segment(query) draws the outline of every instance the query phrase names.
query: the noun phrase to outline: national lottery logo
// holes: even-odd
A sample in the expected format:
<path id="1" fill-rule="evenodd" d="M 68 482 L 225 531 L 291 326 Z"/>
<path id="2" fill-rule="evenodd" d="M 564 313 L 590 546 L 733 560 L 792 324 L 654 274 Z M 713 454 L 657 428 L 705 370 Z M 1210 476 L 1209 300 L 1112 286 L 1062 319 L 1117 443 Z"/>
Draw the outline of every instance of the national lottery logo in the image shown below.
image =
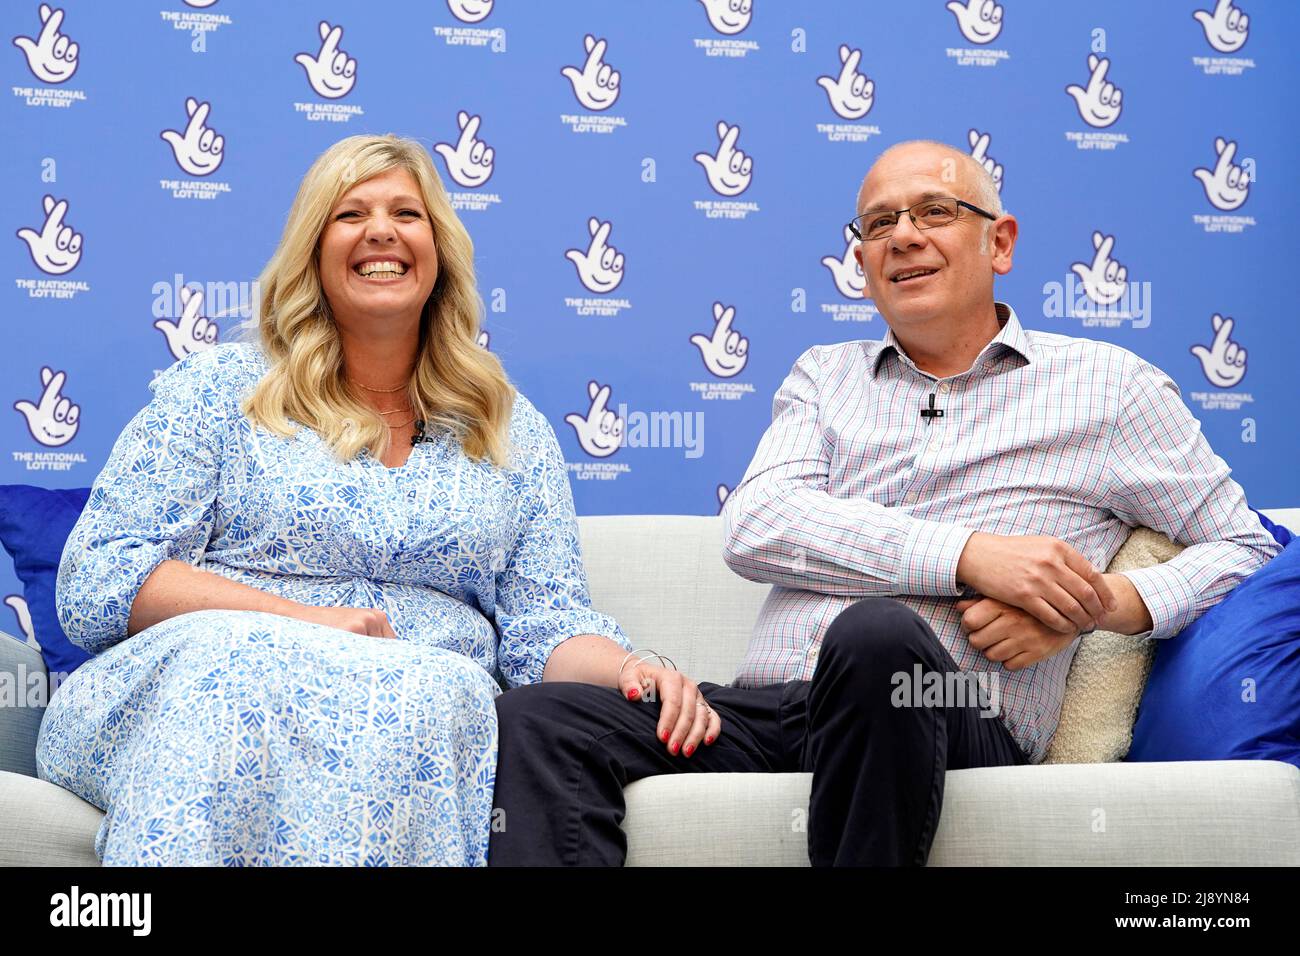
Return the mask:
<path id="1" fill-rule="evenodd" d="M 847 299 L 863 299 L 866 288 L 865 277 L 854 251 L 858 241 L 849 227 L 845 226 L 843 232 L 845 243 L 844 252 L 839 256 L 829 255 L 822 257 L 821 262 L 831 273 L 837 291 Z"/>
<path id="2" fill-rule="evenodd" d="M 582 67 L 566 66 L 560 72 L 570 81 L 575 96 L 584 108 L 598 112 L 607 109 L 615 103 L 620 93 L 621 74 L 603 60 L 608 45 L 606 39 L 597 39 L 589 34 L 584 37 L 584 46 L 587 56 Z"/>
<path id="3" fill-rule="evenodd" d="M 80 407 L 63 395 L 62 390 L 67 377 L 64 371 L 55 372 L 50 367 L 42 367 L 40 375 L 43 391 L 36 403 L 25 400 L 16 401 L 13 408 L 24 416 L 29 432 L 36 441 L 47 447 L 60 447 L 72 440 L 79 430 L 80 416 Z"/>
<path id="4" fill-rule="evenodd" d="M 492 12 L 495 0 L 447 0 L 447 6 L 454 17 L 465 23 L 477 23 L 483 20 Z"/>
<path id="5" fill-rule="evenodd" d="M 1210 346 L 1198 344 L 1192 346 L 1189 351 L 1199 360 L 1204 376 L 1214 387 L 1225 388 L 1235 386 L 1244 378 L 1247 368 L 1247 350 L 1231 339 L 1234 324 L 1234 320 L 1216 313 L 1210 318 L 1214 336 Z"/>
<path id="6" fill-rule="evenodd" d="M 861 119 L 870 111 L 874 103 L 875 83 L 858 70 L 862 51 L 840 44 L 839 51 L 841 66 L 838 76 L 820 76 L 816 82 L 826 91 L 832 110 L 839 116 L 848 120 Z"/>
<path id="7" fill-rule="evenodd" d="M 82 235 L 63 223 L 68 207 L 68 201 L 47 195 L 42 198 L 45 217 L 39 232 L 30 228 L 17 229 L 17 237 L 25 242 L 34 263 L 42 271 L 51 275 L 64 275 L 78 265 L 82 252 Z"/>
<path id="8" fill-rule="evenodd" d="M 987 151 L 991 141 L 991 136 L 988 132 L 982 133 L 972 127 L 968 132 L 968 141 L 970 148 L 970 155 L 985 168 L 992 178 L 997 189 L 1000 193 L 1003 185 L 1004 170 L 1002 165 L 988 155 Z"/>
<path id="9" fill-rule="evenodd" d="M 704 7 L 709 22 L 712 28 L 719 33 L 730 36 L 743 32 L 751 22 L 753 0 L 698 0 Z"/>
<path id="10" fill-rule="evenodd" d="M 724 121 L 719 121 L 716 128 L 719 141 L 715 153 L 700 152 L 694 156 L 695 161 L 703 167 L 710 186 L 718 194 L 729 197 L 740 195 L 749 187 L 752 179 L 753 159 L 735 147 L 740 131 L 739 126 L 729 125 Z"/>
<path id="11" fill-rule="evenodd" d="M 211 6 L 217 2 L 217 0 L 183 0 L 187 5 L 196 8 L 206 8 Z"/>
<path id="12" fill-rule="evenodd" d="M 592 217 L 588 221 L 589 243 L 585 249 L 566 249 L 565 257 L 574 264 L 580 282 L 589 291 L 601 294 L 612 292 L 619 286 L 624 276 L 624 255 L 608 242 L 613 223 Z"/>
<path id="13" fill-rule="evenodd" d="M 327 21 L 321 21 L 318 26 L 321 43 L 320 49 L 314 54 L 303 52 L 295 55 L 294 60 L 304 68 L 308 82 L 317 94 L 328 99 L 335 99 L 347 95 L 353 88 L 356 80 L 357 62 L 339 47 L 344 29 L 339 25 L 331 26 Z"/>
<path id="14" fill-rule="evenodd" d="M 17 621 L 19 630 L 23 635 L 25 643 L 34 650 L 40 652 L 40 646 L 35 637 L 30 611 L 26 601 L 21 595 L 9 595 L 4 598 L 4 603 L 11 608 Z"/>
<path id="15" fill-rule="evenodd" d="M 184 103 L 188 119 L 184 131 L 165 130 L 159 135 L 170 145 L 175 160 L 182 170 L 192 175 L 207 176 L 219 169 L 224 157 L 224 138 L 206 125 L 211 103 L 198 101 L 190 96 Z"/>
<path id="16" fill-rule="evenodd" d="M 1000 33 L 1003 23 L 1003 7 L 992 0 L 966 0 L 962 2 L 952 0 L 946 3 L 946 8 L 953 13 L 963 37 L 970 42 L 978 44 L 986 44 L 992 42 Z"/>
<path id="17" fill-rule="evenodd" d="M 24 54 L 29 70 L 41 81 L 49 83 L 62 83 L 73 76 L 78 66 L 79 45 L 59 30 L 65 17 L 63 9 L 53 9 L 46 4 L 40 4 L 39 11 L 42 27 L 35 39 L 20 35 L 13 38 L 13 42 Z"/>
<path id="18" fill-rule="evenodd" d="M 433 149 L 443 158 L 450 176 L 461 187 L 476 188 L 486 183 L 494 172 L 495 151 L 476 136 L 481 124 L 481 117 L 459 110 L 457 117 L 459 136 L 456 143 L 437 143 Z"/>
<path id="19" fill-rule="evenodd" d="M 1128 286 L 1128 270 L 1110 256 L 1116 240 L 1114 236 L 1104 236 L 1100 231 L 1093 231 L 1092 238 L 1094 253 L 1089 263 L 1077 262 L 1071 265 L 1071 269 L 1079 278 L 1088 297 L 1098 305 L 1109 306 L 1123 298 Z"/>
<path id="20" fill-rule="evenodd" d="M 1241 49 L 1248 39 L 1249 16 L 1233 4 L 1231 0 L 1218 0 L 1213 11 L 1196 10 L 1192 15 L 1201 25 L 1207 41 L 1216 52 L 1233 53 Z"/>
<path id="21" fill-rule="evenodd" d="M 713 307 L 714 326 L 709 334 L 698 333 L 690 336 L 690 342 L 698 348 L 705 367 L 712 374 L 721 378 L 732 378 L 745 368 L 748 358 L 749 340 L 734 329 L 735 308 L 715 301 Z"/>
<path id="22" fill-rule="evenodd" d="M 1081 118 L 1092 127 L 1099 128 L 1109 127 L 1119 118 L 1122 108 L 1122 90 L 1105 78 L 1111 62 L 1094 54 L 1089 54 L 1087 61 L 1090 76 L 1086 87 L 1070 84 L 1064 90 L 1073 98 Z"/>
<path id="23" fill-rule="evenodd" d="M 1237 143 L 1218 136 L 1215 140 L 1216 161 L 1213 169 L 1197 168 L 1192 173 L 1201 182 L 1207 199 L 1215 208 L 1226 211 L 1235 210 L 1245 203 L 1249 195 L 1250 177 L 1244 165 L 1238 165 L 1233 162 L 1237 147 Z"/>
<path id="24" fill-rule="evenodd" d="M 212 348 L 217 344 L 219 333 L 217 325 L 202 314 L 204 297 L 202 292 L 182 286 L 179 291 L 182 307 L 182 313 L 175 322 L 160 318 L 152 324 L 163 334 L 173 358 L 179 361 L 194 353 Z"/>
<path id="25" fill-rule="evenodd" d="M 601 386 L 594 379 L 588 383 L 589 408 L 583 413 L 568 413 L 564 420 L 573 427 L 582 450 L 591 457 L 602 458 L 612 455 L 620 446 L 626 425 L 626 420 L 607 408 L 612 388 L 608 385 Z"/>

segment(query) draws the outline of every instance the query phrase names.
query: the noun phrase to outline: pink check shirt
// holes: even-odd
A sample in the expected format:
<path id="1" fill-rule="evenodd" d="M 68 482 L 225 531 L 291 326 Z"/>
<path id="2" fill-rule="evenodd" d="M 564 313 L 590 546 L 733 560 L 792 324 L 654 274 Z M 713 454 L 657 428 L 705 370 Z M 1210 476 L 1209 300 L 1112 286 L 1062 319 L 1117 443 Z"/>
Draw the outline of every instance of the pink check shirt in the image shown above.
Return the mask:
<path id="1" fill-rule="evenodd" d="M 1127 572 L 1155 623 L 1147 638 L 1164 639 L 1180 631 L 1281 550 L 1250 509 L 1226 462 L 1213 452 L 1171 378 L 1140 357 L 1111 343 L 1023 329 L 1010 307 L 996 303 L 1001 329 L 966 373 L 939 380 L 915 367 L 890 330 L 882 341 L 857 341 L 811 348 L 800 357 L 774 399 L 772 421 L 743 480 L 725 503 L 726 562 L 739 575 L 772 585 L 735 684 L 754 686 L 812 677 L 823 633 L 842 609 L 865 597 L 892 597 L 912 608 L 925 620 L 962 670 L 999 672 L 1001 718 L 1032 763 L 1042 760 L 1057 726 L 1068 669 L 1078 645 L 1015 673 L 987 660 L 967 641 L 954 603 L 972 592 L 957 584 L 956 566 L 968 538 L 975 531 L 1004 535 L 1052 535 L 1068 543 L 1101 570 L 1106 568 L 1134 526 L 1154 528 L 1187 548 L 1160 566 Z M 921 418 L 932 392 L 943 417 Z"/>

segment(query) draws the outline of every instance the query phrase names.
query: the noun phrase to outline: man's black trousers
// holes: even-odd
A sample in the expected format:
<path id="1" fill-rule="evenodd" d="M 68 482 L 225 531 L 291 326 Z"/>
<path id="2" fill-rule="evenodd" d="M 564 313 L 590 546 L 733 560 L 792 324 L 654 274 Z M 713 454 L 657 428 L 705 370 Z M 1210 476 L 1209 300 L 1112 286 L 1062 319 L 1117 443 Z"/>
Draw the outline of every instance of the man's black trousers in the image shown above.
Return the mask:
<path id="1" fill-rule="evenodd" d="M 980 716 L 990 708 L 972 693 L 927 706 L 899 705 L 900 674 L 959 671 L 925 621 L 899 601 L 868 598 L 849 607 L 827 629 L 812 679 L 749 689 L 701 683 L 701 691 L 722 720 L 722 734 L 713 745 L 700 745 L 692 757 L 672 756 L 656 735 L 659 704 L 627 701 L 617 690 L 578 683 L 541 683 L 512 690 L 498 697 L 499 745 L 494 822 L 488 865 L 621 865 L 626 857 L 623 787 L 639 779 L 657 774 L 697 772 L 813 772 L 807 824 L 810 862 L 814 865 L 925 865 L 940 816 L 946 770 L 1026 763 L 1024 756 L 999 717 Z"/>

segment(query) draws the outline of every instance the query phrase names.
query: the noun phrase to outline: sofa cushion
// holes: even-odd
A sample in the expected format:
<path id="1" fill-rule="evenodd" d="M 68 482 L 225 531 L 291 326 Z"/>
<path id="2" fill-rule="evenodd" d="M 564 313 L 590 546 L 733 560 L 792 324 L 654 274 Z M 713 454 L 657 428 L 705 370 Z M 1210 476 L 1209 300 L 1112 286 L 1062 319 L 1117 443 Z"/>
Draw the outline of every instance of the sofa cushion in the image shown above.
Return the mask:
<path id="1" fill-rule="evenodd" d="M 1081 639 L 1068 675 L 1057 729 L 1043 762 L 1067 764 L 1096 763 L 1122 760 L 1129 748 L 1134 721 L 1154 653 L 1153 642 L 1098 629 Z M 1152 566 L 1167 561 L 1184 548 L 1151 529 L 1136 529 L 1117 552 L 1107 570 L 1112 573 Z"/>
<path id="2" fill-rule="evenodd" d="M 36 776 L 35 752 L 40 726 L 50 691 L 44 664 L 38 650 L 8 634 L 0 633 L 0 771 L 9 771 L 30 776 Z"/>
<path id="3" fill-rule="evenodd" d="M 1278 521 L 1271 520 L 1269 516 L 1256 509 L 1250 509 L 1258 516 L 1263 526 L 1278 542 L 1284 549 L 1295 538 L 1294 533 Z"/>
<path id="4" fill-rule="evenodd" d="M 59 682 L 91 656 L 67 639 L 59 624 L 55 606 L 55 582 L 64 545 L 87 501 L 91 489 L 83 488 L 53 490 L 24 485 L 0 485 L 0 542 L 13 558 L 15 572 L 21 583 L 34 634 L 48 670 Z"/>
<path id="5" fill-rule="evenodd" d="M 95 838 L 104 817 L 102 811 L 68 791 L 46 781 L 13 773 L 0 772 L 0 867 L 25 866 L 99 866 L 94 849 Z"/>
<path id="6" fill-rule="evenodd" d="M 724 564 L 722 519 L 714 516 L 590 516 L 579 518 L 580 538 L 593 607 L 616 618 L 636 649 L 649 648 L 666 655 L 694 680 L 729 685 L 743 656 L 768 587 L 740 578 Z"/>
<path id="7" fill-rule="evenodd" d="M 1300 864 L 1300 770 L 1275 761 L 1212 762 L 999 767 L 947 771 L 943 809 L 929 860 L 931 866 L 1037 865 L 1042 866 L 1247 866 Z M 805 829 L 811 774 L 684 774 L 646 778 L 627 787 L 624 829 L 628 836 L 628 865 L 763 865 L 808 866 Z"/>
<path id="8" fill-rule="evenodd" d="M 1300 542 L 1294 541 L 1172 640 L 1161 643 L 1139 711 L 1129 758 L 1142 761 L 1250 758 L 1286 761 L 1300 767 Z"/>

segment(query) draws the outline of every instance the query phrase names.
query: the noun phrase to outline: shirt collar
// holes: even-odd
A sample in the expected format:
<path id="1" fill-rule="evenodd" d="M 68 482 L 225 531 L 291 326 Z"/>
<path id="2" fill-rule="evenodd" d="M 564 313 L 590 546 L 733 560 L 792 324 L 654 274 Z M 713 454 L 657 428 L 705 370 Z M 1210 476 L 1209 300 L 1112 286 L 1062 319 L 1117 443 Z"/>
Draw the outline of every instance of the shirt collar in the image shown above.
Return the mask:
<path id="1" fill-rule="evenodd" d="M 1005 348 L 1022 356 L 1027 364 L 1033 362 L 1036 356 L 1034 348 L 1013 309 L 1005 303 L 995 302 L 995 312 L 1001 326 L 1000 330 L 983 349 L 971 368 L 985 363 L 987 368 Z M 871 371 L 875 378 L 886 355 L 896 353 L 910 366 L 915 367 L 894 334 L 892 327 L 889 327 L 872 362 Z"/>

